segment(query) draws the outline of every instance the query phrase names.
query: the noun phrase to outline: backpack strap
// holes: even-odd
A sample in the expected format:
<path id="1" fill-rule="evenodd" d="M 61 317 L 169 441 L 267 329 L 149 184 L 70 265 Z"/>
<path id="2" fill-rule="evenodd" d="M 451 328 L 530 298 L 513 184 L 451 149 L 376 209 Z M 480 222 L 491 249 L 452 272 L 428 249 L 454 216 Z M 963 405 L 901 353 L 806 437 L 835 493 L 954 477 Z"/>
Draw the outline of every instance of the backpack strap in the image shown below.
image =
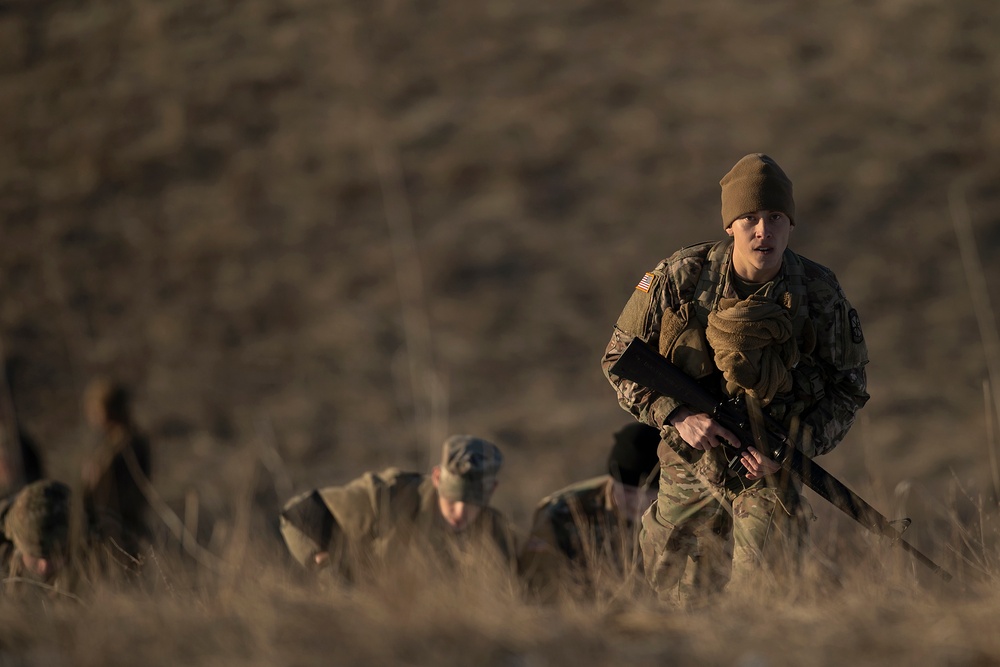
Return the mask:
<path id="1" fill-rule="evenodd" d="M 732 238 L 728 237 L 717 243 L 709 250 L 704 263 L 695 289 L 694 298 L 696 314 L 703 327 L 707 327 L 709 313 L 714 310 L 721 296 L 723 285 L 731 263 Z"/>
<path id="2" fill-rule="evenodd" d="M 787 291 L 790 297 L 789 309 L 793 324 L 793 334 L 798 339 L 808 318 L 808 293 L 804 278 L 805 274 L 803 263 L 797 254 L 786 248 L 783 257 L 783 269 Z"/>

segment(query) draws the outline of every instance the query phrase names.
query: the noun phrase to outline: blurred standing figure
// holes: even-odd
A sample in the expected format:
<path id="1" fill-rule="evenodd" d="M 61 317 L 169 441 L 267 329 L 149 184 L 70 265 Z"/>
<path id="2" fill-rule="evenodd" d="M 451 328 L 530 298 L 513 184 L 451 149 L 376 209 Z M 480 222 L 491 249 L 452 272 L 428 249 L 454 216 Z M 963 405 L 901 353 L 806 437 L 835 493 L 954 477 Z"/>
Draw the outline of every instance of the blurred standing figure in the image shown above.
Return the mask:
<path id="1" fill-rule="evenodd" d="M 778 465 L 751 446 L 742 455 L 743 472 L 729 467 L 722 441 L 739 442 L 708 415 L 611 374 L 610 368 L 635 336 L 658 348 L 660 354 L 719 395 L 744 396 L 751 416 L 758 408 L 788 428 L 793 442 L 809 458 L 830 452 L 845 436 L 868 397 L 864 367 L 869 359 L 857 313 L 847 300 L 832 271 L 791 251 L 787 246 L 796 221 L 791 181 L 772 158 L 759 153 L 745 156 L 721 179 L 722 221 L 728 238 L 718 243 L 703 243 L 679 250 L 643 276 L 621 314 L 602 360 L 603 371 L 617 391 L 619 403 L 641 421 L 665 431 L 660 449 L 661 471 L 658 499 L 643 517 L 640 539 L 648 580 L 663 598 L 675 589 L 700 596 L 721 589 L 730 581 L 750 582 L 769 564 L 772 572 L 796 564 L 808 512 L 802 503 L 797 480 L 789 478 Z"/>
<path id="2" fill-rule="evenodd" d="M 10 498 L 0 501 L 0 565 L 3 569 L 5 578 L 13 580 L 18 578 L 53 585 L 65 570 L 69 559 L 70 507 L 70 488 L 64 484 L 50 480 L 40 480 L 25 486 Z"/>
<path id="3" fill-rule="evenodd" d="M 23 428 L 14 399 L 11 383 L 11 371 L 9 361 L 2 353 L 2 340 L 0 340 L 0 498 L 7 498 L 26 485 L 44 478 L 46 474 L 43 459 L 37 444 L 28 432 Z"/>
<path id="4" fill-rule="evenodd" d="M 146 517 L 148 503 L 140 485 L 150 478 L 150 449 L 146 437 L 138 432 L 132 420 L 129 395 L 124 385 L 105 379 L 97 379 L 87 387 L 84 397 L 84 407 L 87 421 L 101 435 L 101 441 L 84 464 L 82 472 L 83 502 L 94 532 L 99 539 L 112 540 L 130 555 L 136 556 L 142 544 L 150 538 Z"/>
<path id="5" fill-rule="evenodd" d="M 345 485 L 314 490 L 294 497 L 285 506 L 280 515 L 280 528 L 290 553 L 307 570 L 330 567 L 348 580 L 375 567 L 403 565 L 416 554 L 429 555 L 433 560 L 448 559 L 456 550 L 484 548 L 502 562 L 513 563 L 514 536 L 507 519 L 489 505 L 503 460 L 499 447 L 483 439 L 467 435 L 454 435 L 443 444 L 441 461 L 429 475 L 390 468 L 377 473 L 369 472 Z"/>
<path id="6" fill-rule="evenodd" d="M 45 468 L 39 448 L 33 438 L 23 429 L 17 428 L 16 457 L 7 455 L 0 456 L 0 498 L 4 498 L 12 495 L 19 489 L 21 484 L 29 484 L 45 477 Z M 0 439 L 2 439 L 3 453 L 7 454 L 10 438 L 7 429 L 0 429 Z M 17 465 L 20 469 L 20 474 L 11 469 L 10 465 Z"/>
<path id="7" fill-rule="evenodd" d="M 656 498 L 659 467 L 657 448 L 660 442 L 660 431 L 645 424 L 634 422 L 616 432 L 607 463 L 607 474 L 573 484 L 545 497 L 537 506 L 530 535 L 519 557 L 519 570 L 531 589 L 545 598 L 558 594 L 561 583 L 574 581 L 589 591 L 601 575 L 612 575 L 617 580 L 641 567 L 637 538 L 640 517 Z"/>

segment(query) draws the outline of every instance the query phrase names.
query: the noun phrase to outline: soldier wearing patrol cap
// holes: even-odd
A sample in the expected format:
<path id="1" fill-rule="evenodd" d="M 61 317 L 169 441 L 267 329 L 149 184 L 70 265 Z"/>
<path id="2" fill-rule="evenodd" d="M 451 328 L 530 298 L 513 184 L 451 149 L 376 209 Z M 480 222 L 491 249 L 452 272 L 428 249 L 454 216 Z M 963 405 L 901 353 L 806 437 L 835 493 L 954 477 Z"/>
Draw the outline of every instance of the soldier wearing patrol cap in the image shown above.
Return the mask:
<path id="1" fill-rule="evenodd" d="M 784 425 L 796 446 L 809 457 L 828 453 L 843 439 L 867 399 L 865 369 L 868 356 L 857 311 L 850 305 L 833 272 L 787 248 L 797 220 L 791 180 L 771 157 L 758 152 L 742 157 L 720 182 L 725 240 L 694 245 L 676 252 L 642 276 L 618 320 L 602 361 L 602 369 L 615 389 L 621 406 L 642 422 L 664 431 L 664 443 L 660 446 L 661 472 L 658 498 L 643 517 L 640 538 L 647 579 L 662 597 L 693 591 L 697 597 L 723 588 L 730 581 L 751 582 L 767 565 L 795 564 L 808 516 L 795 481 L 749 443 L 743 443 L 706 414 L 612 374 L 610 368 L 635 336 L 658 348 L 660 354 L 721 396 L 744 396 L 750 414 L 766 414 Z M 743 467 L 729 466 L 722 442 L 748 445 L 740 460 Z"/>
<path id="2" fill-rule="evenodd" d="M 546 497 L 537 506 L 530 534 L 519 556 L 519 570 L 532 591 L 545 599 L 560 594 L 562 584 L 577 584 L 584 592 L 591 592 L 599 576 L 612 575 L 616 585 L 624 575 L 631 574 L 641 566 L 636 539 L 639 519 L 656 497 L 659 468 L 657 449 L 660 442 L 660 431 L 647 425 L 632 421 L 617 431 L 607 462 L 607 474 L 573 484 Z"/>
<path id="3" fill-rule="evenodd" d="M 27 577 L 45 583 L 52 583 L 65 567 L 68 557 L 70 502 L 70 488 L 63 483 L 51 480 L 40 480 L 27 485 L 0 506 L 0 524 L 2 531 L 0 538 L 0 561 L 8 577 Z"/>
<path id="4" fill-rule="evenodd" d="M 294 497 L 284 507 L 280 516 L 280 529 L 290 553 L 305 568 L 311 570 L 331 567 L 348 579 L 373 567 L 384 566 L 391 558 L 399 558 L 411 548 L 419 548 L 445 558 L 451 549 L 465 545 L 482 544 L 495 551 L 504 561 L 512 562 L 514 546 L 513 532 L 505 516 L 489 506 L 503 460 L 499 448 L 484 439 L 468 435 L 454 435 L 443 442 L 441 462 L 428 474 L 402 471 L 396 468 L 367 473 L 345 485 L 313 490 Z"/>

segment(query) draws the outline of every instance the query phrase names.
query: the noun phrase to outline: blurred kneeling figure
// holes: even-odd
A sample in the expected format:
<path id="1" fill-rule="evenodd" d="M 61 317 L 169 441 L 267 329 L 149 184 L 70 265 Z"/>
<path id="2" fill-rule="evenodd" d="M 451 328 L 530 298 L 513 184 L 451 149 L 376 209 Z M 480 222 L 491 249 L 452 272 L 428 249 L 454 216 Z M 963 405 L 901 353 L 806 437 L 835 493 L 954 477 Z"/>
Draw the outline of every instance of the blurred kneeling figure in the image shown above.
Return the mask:
<path id="1" fill-rule="evenodd" d="M 99 443 L 89 454 L 82 471 L 82 501 L 92 524 L 91 529 L 101 540 L 116 545 L 109 553 L 123 551 L 133 558 L 138 558 L 142 549 L 150 542 L 150 530 L 147 522 L 148 502 L 142 489 L 151 477 L 149 440 L 136 426 L 132 416 L 130 395 L 126 387 L 118 382 L 100 378 L 92 381 L 85 391 L 84 408 L 88 422 L 99 436 Z"/>
<path id="2" fill-rule="evenodd" d="M 70 488 L 63 483 L 51 480 L 40 480 L 28 485 L 0 504 L 0 524 L 2 531 L 0 538 L 0 567 L 4 568 L 7 585 L 12 585 L 23 581 L 36 582 L 52 586 L 56 585 L 66 568 L 69 558 L 70 510 Z"/>

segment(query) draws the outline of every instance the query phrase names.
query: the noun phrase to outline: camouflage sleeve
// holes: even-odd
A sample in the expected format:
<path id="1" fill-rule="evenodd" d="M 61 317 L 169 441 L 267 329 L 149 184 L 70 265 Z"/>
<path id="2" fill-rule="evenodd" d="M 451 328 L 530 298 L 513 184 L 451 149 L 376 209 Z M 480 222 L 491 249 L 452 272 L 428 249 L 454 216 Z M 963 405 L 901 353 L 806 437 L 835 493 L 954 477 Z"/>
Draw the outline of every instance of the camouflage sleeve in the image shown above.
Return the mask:
<path id="1" fill-rule="evenodd" d="M 660 322 L 665 308 L 676 308 L 668 283 L 665 259 L 651 272 L 647 272 L 639 282 L 617 321 L 601 362 L 603 372 L 616 391 L 619 404 L 640 421 L 655 428 L 662 427 L 671 413 L 681 405 L 672 398 L 655 393 L 635 383 L 612 374 L 610 370 L 627 346 L 636 336 L 656 347 L 658 343 Z"/>
<path id="2" fill-rule="evenodd" d="M 865 368 L 868 361 L 867 349 L 857 312 L 837 288 L 840 298 L 830 307 L 825 327 L 818 330 L 818 354 L 821 372 L 824 377 L 823 395 L 803 417 L 803 423 L 811 433 L 811 445 L 803 448 L 807 455 L 821 455 L 832 451 L 843 439 L 855 421 L 857 411 L 869 400 Z"/>
<path id="3" fill-rule="evenodd" d="M 863 367 L 849 371 L 837 373 L 837 377 L 826 387 L 826 394 L 804 418 L 803 422 L 811 434 L 811 447 L 804 447 L 805 453 L 811 457 L 829 453 L 841 442 L 855 421 L 857 411 L 864 405 L 868 398 L 866 391 L 866 377 Z"/>

